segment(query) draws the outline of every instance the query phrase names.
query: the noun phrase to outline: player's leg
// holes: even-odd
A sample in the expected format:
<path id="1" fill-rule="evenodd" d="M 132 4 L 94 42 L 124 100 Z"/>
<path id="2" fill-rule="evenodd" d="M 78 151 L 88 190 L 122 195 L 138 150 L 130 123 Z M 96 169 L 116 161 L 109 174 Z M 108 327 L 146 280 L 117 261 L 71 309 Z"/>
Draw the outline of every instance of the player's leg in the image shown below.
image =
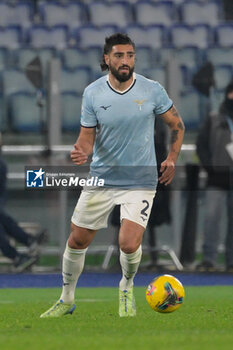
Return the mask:
<path id="1" fill-rule="evenodd" d="M 114 205 L 112 198 L 106 190 L 97 190 L 95 191 L 83 192 L 73 214 L 72 219 L 71 233 L 67 243 L 63 258 L 63 289 L 61 299 L 65 302 L 72 302 L 74 299 L 74 294 L 77 281 L 83 269 L 87 248 L 92 241 L 98 229 L 105 227 L 107 227 L 107 223 L 108 217 Z"/>
<path id="2" fill-rule="evenodd" d="M 79 227 L 72 223 L 71 226 L 71 233 L 68 240 L 63 256 L 62 272 L 63 278 L 63 284 L 62 293 L 60 298 L 63 302 L 68 303 L 74 302 L 75 295 L 75 291 L 78 279 L 81 274 L 83 270 L 85 259 L 86 252 L 88 247 L 92 241 L 97 231 L 85 228 Z"/>
<path id="3" fill-rule="evenodd" d="M 133 281 L 141 261 L 142 251 L 141 244 L 144 232 L 149 218 L 154 196 L 154 191 L 133 191 L 128 193 L 121 206 L 121 219 L 122 225 L 119 234 L 120 258 L 120 262 L 122 270 L 122 278 L 119 285 L 119 314 L 121 317 L 128 316 L 136 316 L 136 310 L 133 292 Z"/>
<path id="4" fill-rule="evenodd" d="M 87 248 L 93 239 L 97 231 L 93 230 L 79 227 L 72 223 L 71 226 L 71 232 L 63 255 L 62 274 L 63 278 L 63 282 L 62 293 L 59 300 L 48 310 L 40 316 L 41 318 L 54 317 L 60 317 L 67 314 L 72 314 L 75 308 L 74 300 L 75 298 L 75 291 L 79 276 L 81 275 L 84 266 L 85 256 Z"/>
<path id="5" fill-rule="evenodd" d="M 83 269 L 86 251 L 89 245 L 93 239 L 98 229 L 105 227 L 107 227 L 107 223 L 108 217 L 114 205 L 112 200 L 107 191 L 83 191 L 75 209 L 72 218 L 71 233 L 68 240 L 63 257 L 63 287 L 61 296 L 57 303 L 56 303 L 40 317 L 59 317 L 73 312 L 75 307 L 74 298 L 77 281 Z"/>
<path id="6" fill-rule="evenodd" d="M 141 243 L 143 235 L 145 228 L 137 223 L 130 221 L 126 219 L 123 219 L 119 235 L 120 257 L 120 261 L 122 269 L 122 278 L 120 282 L 120 290 L 127 290 L 133 286 L 133 280 L 135 276 L 139 266 L 141 259 L 142 251 L 141 247 Z"/>
<path id="7" fill-rule="evenodd" d="M 119 235 L 120 257 L 120 263 L 122 270 L 122 276 L 121 280 L 119 284 L 119 313 L 120 317 L 135 316 L 136 314 L 136 307 L 133 292 L 133 281 L 138 269 L 141 259 L 142 254 L 141 243 L 144 231 L 145 231 L 144 227 L 143 227 L 136 223 L 123 218 L 122 224 Z"/>

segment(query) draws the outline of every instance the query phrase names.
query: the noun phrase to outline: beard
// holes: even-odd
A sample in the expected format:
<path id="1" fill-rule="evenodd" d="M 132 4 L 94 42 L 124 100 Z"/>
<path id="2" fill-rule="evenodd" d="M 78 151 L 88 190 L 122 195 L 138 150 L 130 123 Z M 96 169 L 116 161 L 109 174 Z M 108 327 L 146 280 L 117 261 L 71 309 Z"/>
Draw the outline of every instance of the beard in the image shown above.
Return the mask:
<path id="1" fill-rule="evenodd" d="M 117 69 L 116 69 L 109 64 L 109 69 L 114 77 L 121 83 L 128 81 L 131 78 L 134 71 L 134 65 L 131 69 L 130 67 L 126 65 L 122 66 Z M 123 72 L 122 74 L 120 70 L 126 67 L 129 69 L 128 73 Z"/>

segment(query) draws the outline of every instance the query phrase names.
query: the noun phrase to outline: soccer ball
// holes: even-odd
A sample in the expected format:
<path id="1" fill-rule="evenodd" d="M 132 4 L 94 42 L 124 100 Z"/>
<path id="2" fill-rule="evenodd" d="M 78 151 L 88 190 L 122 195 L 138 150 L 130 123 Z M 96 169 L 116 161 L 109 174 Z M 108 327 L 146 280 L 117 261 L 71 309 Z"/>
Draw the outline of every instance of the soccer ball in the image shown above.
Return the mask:
<path id="1" fill-rule="evenodd" d="M 163 313 L 169 313 L 174 311 L 178 309 L 182 304 L 184 299 L 185 293 L 183 286 L 180 281 L 176 278 L 170 275 L 163 275 L 154 279 L 148 286 L 146 292 L 146 298 L 151 308 L 155 311 Z"/>

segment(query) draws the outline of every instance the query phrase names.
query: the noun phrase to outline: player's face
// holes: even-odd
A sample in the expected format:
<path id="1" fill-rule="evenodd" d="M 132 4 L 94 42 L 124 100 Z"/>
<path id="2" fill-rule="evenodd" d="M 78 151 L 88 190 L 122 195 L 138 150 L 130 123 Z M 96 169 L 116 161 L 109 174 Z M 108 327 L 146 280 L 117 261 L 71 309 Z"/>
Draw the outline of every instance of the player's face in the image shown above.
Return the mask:
<path id="1" fill-rule="evenodd" d="M 112 51 L 107 55 L 105 55 L 105 61 L 109 68 L 109 70 L 116 79 L 120 82 L 125 82 L 129 80 L 133 74 L 135 61 L 135 52 L 133 47 L 134 46 L 126 44 L 128 45 L 116 45 L 112 47 Z"/>

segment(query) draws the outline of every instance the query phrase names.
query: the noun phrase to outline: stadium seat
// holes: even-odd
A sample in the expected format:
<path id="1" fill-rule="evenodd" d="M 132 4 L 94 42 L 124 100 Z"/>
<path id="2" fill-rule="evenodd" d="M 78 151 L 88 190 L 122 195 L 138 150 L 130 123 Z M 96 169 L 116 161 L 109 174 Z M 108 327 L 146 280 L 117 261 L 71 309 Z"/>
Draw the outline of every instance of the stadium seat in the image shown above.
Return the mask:
<path id="1" fill-rule="evenodd" d="M 162 65 L 166 64 L 168 60 L 172 58 L 174 54 L 174 49 L 165 47 L 159 49 L 156 49 L 154 52 L 156 59 L 156 60 L 158 63 L 158 64 Z"/>
<path id="2" fill-rule="evenodd" d="M 55 51 L 51 48 L 38 49 L 28 48 L 21 48 L 12 53 L 14 57 L 14 63 L 16 68 L 18 69 L 25 70 L 27 64 L 31 61 L 37 56 L 40 58 L 42 64 L 43 74 L 45 78 L 47 75 L 48 61 L 55 55 Z"/>
<path id="3" fill-rule="evenodd" d="M 155 67 L 157 68 L 146 69 L 143 71 L 143 75 L 148 78 L 152 80 L 157 81 L 163 86 L 166 87 L 166 74 L 165 67 Z"/>
<path id="4" fill-rule="evenodd" d="M 0 5 L 0 27 L 6 27 L 10 25 L 17 25 L 23 28 L 24 29 L 28 29 L 32 22 L 33 16 L 33 4 L 27 1 L 21 1 L 16 3 L 15 4 L 15 5 L 7 3 L 8 2 L 1 2 Z"/>
<path id="5" fill-rule="evenodd" d="M 74 2 L 74 1 L 63 3 L 62 4 L 57 1 L 51 1 L 39 3 L 39 13 L 41 17 L 44 24 L 49 27 L 52 27 L 56 25 L 65 25 L 71 28 L 76 28 L 84 24 L 87 19 L 85 7 L 83 3 L 79 2 Z"/>
<path id="6" fill-rule="evenodd" d="M 132 23 L 133 19 L 131 6 L 125 1 L 114 1 L 113 3 L 101 0 L 103 1 L 96 1 L 89 4 L 90 22 L 95 25 L 99 26 L 108 25 L 115 25 L 120 27 L 124 27 Z"/>
<path id="7" fill-rule="evenodd" d="M 201 109 L 200 96 L 196 91 L 192 90 L 184 92 L 182 92 L 180 96 L 180 102 L 178 106 L 177 106 L 180 113 L 184 121 L 187 130 L 188 129 L 194 129 L 198 127 L 199 126 L 202 115 Z"/>
<path id="8" fill-rule="evenodd" d="M 69 69 L 74 69 L 80 67 L 86 66 L 91 69 L 91 70 L 96 71 L 100 70 L 100 64 L 102 53 L 102 48 L 98 47 L 91 47 L 87 49 L 72 48 L 68 48 L 61 53 L 61 57 L 64 68 Z"/>
<path id="9" fill-rule="evenodd" d="M 215 65 L 214 68 L 214 74 L 215 84 L 217 89 L 225 89 L 226 86 L 232 81 L 233 77 L 233 69 L 231 65 Z"/>
<path id="10" fill-rule="evenodd" d="M 206 60 L 207 60 L 211 62 L 212 64 L 216 65 L 221 64 L 232 65 L 233 68 L 233 47 L 225 48 L 213 47 L 215 48 L 210 48 L 206 50 L 206 56 L 205 54 Z"/>
<path id="11" fill-rule="evenodd" d="M 7 62 L 7 56 L 8 50 L 5 48 L 0 48 L 0 72 L 4 70 L 5 68 L 6 70 Z"/>
<path id="12" fill-rule="evenodd" d="M 78 134 L 80 130 L 80 119 L 81 111 L 82 95 L 76 93 L 74 92 L 68 91 L 61 94 L 61 105 L 62 117 L 61 115 L 62 121 L 62 127 L 64 131 L 72 131 Z"/>
<path id="13" fill-rule="evenodd" d="M 100 71 L 100 63 L 102 58 L 103 44 L 101 47 L 97 46 L 89 47 L 86 51 L 86 57 L 89 67 L 94 71 Z"/>
<path id="14" fill-rule="evenodd" d="M 177 13 L 176 8 L 172 2 L 170 1 L 161 1 L 157 2 L 149 1 L 143 1 L 145 0 L 137 2 L 134 6 L 136 19 L 136 23 L 144 26 L 157 24 L 160 25 L 169 26 L 173 24 L 177 21 Z"/>
<path id="15" fill-rule="evenodd" d="M 85 49 L 71 48 L 67 48 L 61 52 L 61 56 L 64 68 L 69 69 L 73 69 L 82 66 L 86 65 L 86 51 Z"/>
<path id="16" fill-rule="evenodd" d="M 65 49 L 68 44 L 68 30 L 66 26 L 55 26 L 51 28 L 46 27 L 42 25 L 36 25 L 31 28 L 30 29 L 28 34 L 29 36 L 29 43 L 31 47 L 36 48 L 54 48 L 60 50 Z"/>
<path id="17" fill-rule="evenodd" d="M 200 1 L 185 1 L 181 6 L 180 8 L 182 21 L 187 24 L 189 25 L 202 24 L 207 24 L 211 26 L 215 26 L 218 25 L 222 18 L 221 9 L 220 5 L 219 7 L 219 2 L 215 1 L 202 2 Z"/>
<path id="18" fill-rule="evenodd" d="M 26 32 L 33 22 L 34 11 L 33 7 L 33 3 L 29 1 L 20 1 L 15 5 L 14 14 L 11 24 L 13 25 L 17 25 L 21 26 L 23 30 L 23 34 L 26 34 Z"/>
<path id="19" fill-rule="evenodd" d="M 137 0 L 126 0 L 127 2 L 131 4 L 133 4 L 139 1 Z M 112 3 L 115 2 L 119 2 L 119 0 L 110 0 Z M 89 0 L 90 2 L 94 2 L 96 0 Z M 154 1 L 159 1 L 157 0 L 151 0 Z M 109 2 L 109 0 L 106 0 L 107 1 Z M 121 0 L 124 1 L 125 1 L 125 0 Z"/>
<path id="20" fill-rule="evenodd" d="M 70 69 L 62 69 L 61 74 L 60 89 L 61 93 L 67 92 L 68 91 L 72 91 L 78 94 L 82 94 L 85 88 L 91 81 L 91 72 L 89 68 L 83 67 L 84 68 Z"/>
<path id="21" fill-rule="evenodd" d="M 2 28 L 1 26 L 0 31 L 0 47 L 4 47 L 10 49 L 15 49 L 19 47 L 22 40 L 22 33 L 21 29 L 17 26 L 10 26 Z"/>
<path id="22" fill-rule="evenodd" d="M 137 0 L 102 0 L 105 2 L 112 3 L 121 1 L 126 2 L 132 4 L 136 3 L 137 2 L 139 1 Z M 88 0 L 89 3 L 92 3 L 96 1 L 97 0 Z M 159 1 L 157 0 L 152 0 L 155 1 Z"/>
<path id="23" fill-rule="evenodd" d="M 201 63 L 203 59 L 203 54 L 201 50 L 199 48 L 199 50 L 195 47 L 185 47 L 176 50 L 173 53 L 179 65 L 187 66 L 188 67 L 193 68 Z"/>
<path id="24" fill-rule="evenodd" d="M 9 107 L 11 122 L 11 126 L 14 131 L 18 131 L 23 132 L 27 131 L 34 132 L 39 132 L 41 129 L 40 110 L 36 103 L 36 94 L 25 92 L 19 92 L 21 93 L 12 94 L 9 101 Z"/>
<path id="25" fill-rule="evenodd" d="M 177 5 L 175 6 L 178 6 L 182 4 L 183 2 L 188 1 L 190 0 L 170 0 L 175 4 Z M 203 1 L 207 1 L 205 0 L 200 0 Z M 158 0 L 154 0 L 156 1 Z"/>
<path id="26" fill-rule="evenodd" d="M 0 26 L 3 27 L 4 27 L 9 25 L 8 19 L 9 19 L 12 6 L 8 5 L 10 4 L 4 3 L 0 3 Z"/>
<path id="27" fill-rule="evenodd" d="M 224 48 L 232 48 L 233 46 L 233 24 L 231 23 L 222 24 L 218 26 L 215 28 L 216 42 L 217 46 Z"/>
<path id="28" fill-rule="evenodd" d="M 204 49 L 208 48 L 211 44 L 212 42 L 212 38 L 210 28 L 206 25 L 196 25 L 190 26 L 183 24 L 179 24 L 172 26 L 170 29 L 170 33 L 171 43 L 174 48 L 180 48 L 189 47 L 191 42 L 193 47 L 199 48 L 200 49 Z"/>
<path id="29" fill-rule="evenodd" d="M 3 72 L 3 89 L 4 97 L 7 97 L 12 94 L 18 92 L 22 91 L 30 93 L 35 93 L 35 89 L 33 86 L 26 77 L 25 73 L 23 71 L 15 69 L 8 69 Z"/>
<path id="30" fill-rule="evenodd" d="M 159 25 L 147 26 L 146 27 L 138 25 L 133 25 L 126 27 L 125 30 L 127 33 L 137 45 L 138 46 L 148 46 L 152 48 L 153 49 L 162 48 L 164 45 L 166 41 L 165 29 L 164 27 Z"/>
<path id="31" fill-rule="evenodd" d="M 77 30 L 73 32 L 73 36 L 75 37 L 77 41 L 77 45 L 81 48 L 87 48 L 95 46 L 98 46 L 103 47 L 105 41 L 105 37 L 111 35 L 115 33 L 120 30 L 115 26 L 110 25 L 112 26 L 105 25 L 107 26 L 102 26 L 86 25 Z"/>
<path id="32" fill-rule="evenodd" d="M 165 64 L 169 61 L 167 60 L 172 60 L 176 59 L 177 62 L 179 66 L 183 65 L 191 68 L 201 63 L 203 59 L 202 60 L 203 53 L 202 55 L 202 50 L 199 50 L 195 47 L 185 47 L 183 48 L 177 49 L 167 48 L 163 48 L 157 51 L 157 59 L 160 64 Z"/>
<path id="33" fill-rule="evenodd" d="M 185 1 L 188 1 L 186 0 L 164 0 L 167 1 L 174 3 L 172 4 L 178 5 Z M 139 2 L 139 0 L 128 0 L 129 3 L 134 4 Z M 163 0 L 148 0 L 150 2 L 156 3 L 161 2 L 163 2 Z M 117 1 L 115 0 L 109 0 L 112 1 Z M 89 1 L 93 1 L 95 0 L 91 0 Z M 145 0 L 143 0 L 145 1 L 147 0 Z"/>
<path id="34" fill-rule="evenodd" d="M 137 46 L 136 53 L 136 68 L 137 72 L 141 71 L 148 68 L 152 67 L 154 63 L 154 53 L 151 47 L 145 46 Z"/>

